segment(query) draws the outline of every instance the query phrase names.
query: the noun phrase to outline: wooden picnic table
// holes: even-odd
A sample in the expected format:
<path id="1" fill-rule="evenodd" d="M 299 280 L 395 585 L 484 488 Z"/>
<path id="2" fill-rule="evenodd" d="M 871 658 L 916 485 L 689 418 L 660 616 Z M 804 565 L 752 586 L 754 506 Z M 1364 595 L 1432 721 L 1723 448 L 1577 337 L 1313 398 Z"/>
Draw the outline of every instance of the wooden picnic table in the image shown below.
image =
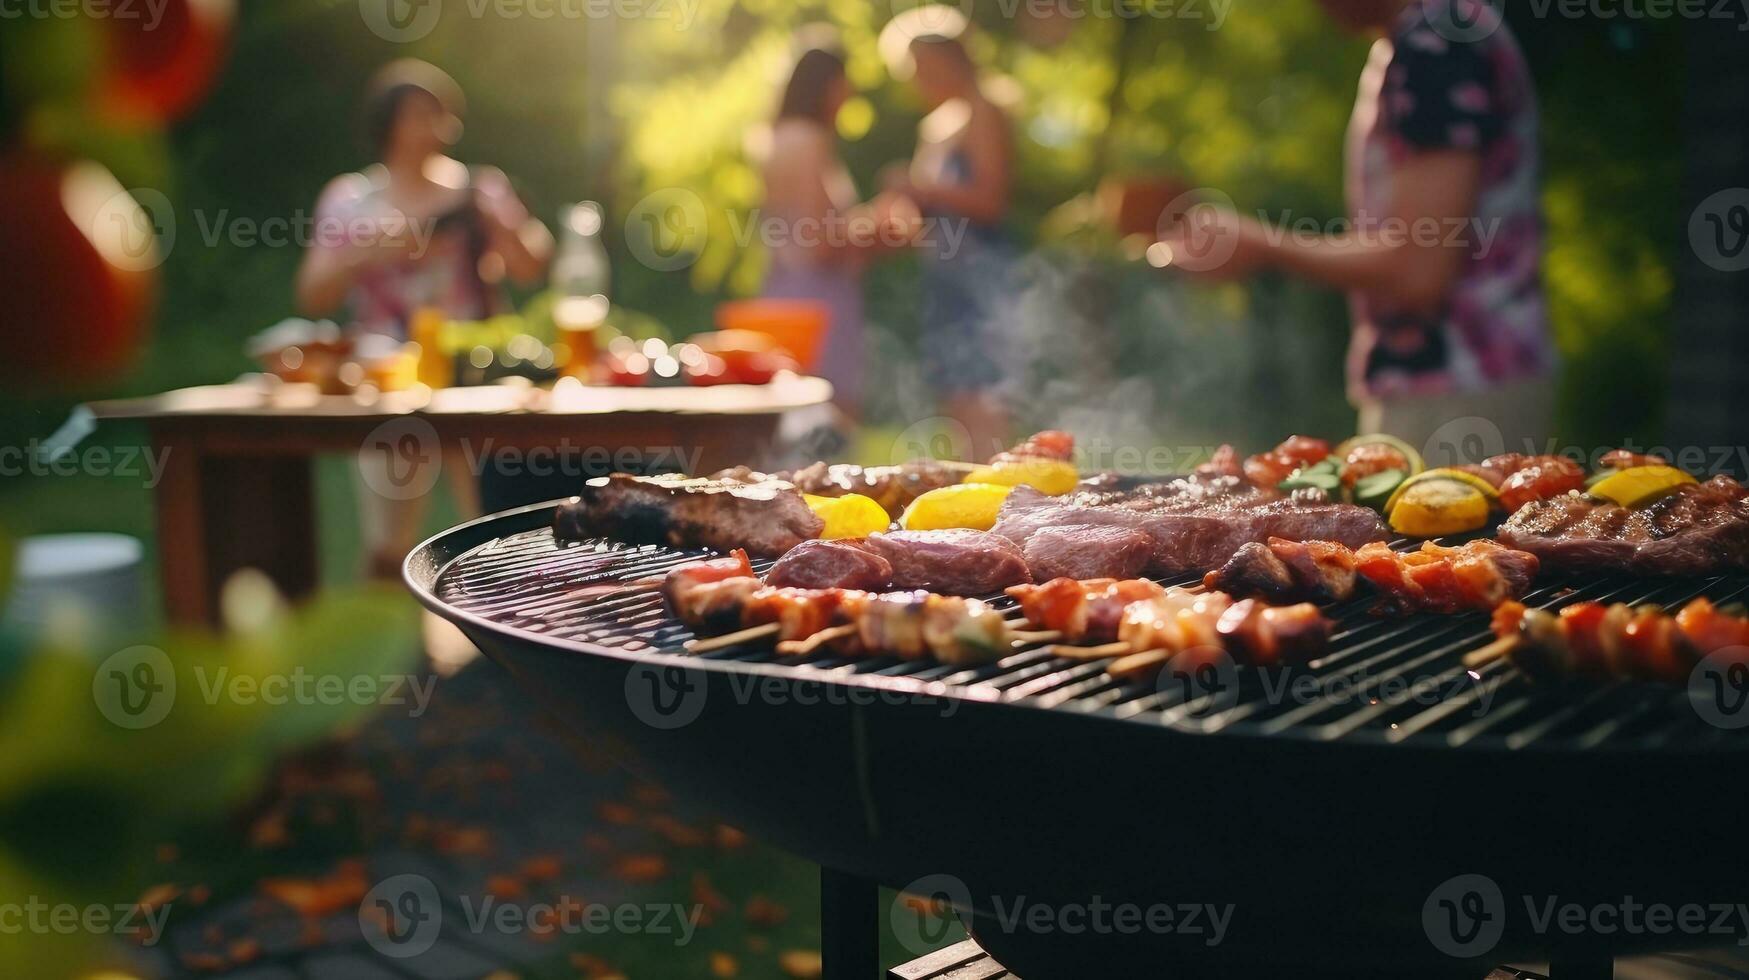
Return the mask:
<path id="1" fill-rule="evenodd" d="M 758 463 L 770 448 L 783 415 L 829 401 L 832 386 L 819 378 L 783 376 L 769 385 L 653 388 L 592 387 L 565 380 L 550 389 L 514 384 L 383 393 L 368 397 L 321 394 L 314 386 L 257 379 L 178 390 L 144 398 L 99 402 L 89 406 L 96 419 L 144 420 L 155 450 L 165 455 L 165 472 L 155 492 L 159 563 L 167 619 L 174 624 L 195 625 L 217 622 L 219 588 L 232 572 L 247 567 L 262 569 L 288 596 L 306 595 L 317 585 L 313 456 L 378 450 L 410 461 L 461 448 L 473 454 L 564 450 L 606 459 L 650 449 L 672 449 L 704 473 L 740 463 Z"/>

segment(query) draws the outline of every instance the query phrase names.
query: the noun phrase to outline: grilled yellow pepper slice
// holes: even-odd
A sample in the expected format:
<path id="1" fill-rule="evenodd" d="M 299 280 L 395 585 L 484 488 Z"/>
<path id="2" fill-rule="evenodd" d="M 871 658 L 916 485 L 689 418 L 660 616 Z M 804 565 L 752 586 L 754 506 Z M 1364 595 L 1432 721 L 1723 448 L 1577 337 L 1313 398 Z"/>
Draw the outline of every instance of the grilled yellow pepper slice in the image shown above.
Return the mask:
<path id="1" fill-rule="evenodd" d="M 887 530 L 891 523 L 891 517 L 877 502 L 864 495 L 852 493 L 833 497 L 804 494 L 804 501 L 826 524 L 820 536 L 823 539 L 862 537 Z"/>
<path id="2" fill-rule="evenodd" d="M 900 524 L 907 530 L 937 530 L 959 528 L 989 530 L 995 524 L 1002 505 L 1013 488 L 1009 486 L 984 483 L 962 483 L 929 491 L 914 500 L 901 517 Z"/>

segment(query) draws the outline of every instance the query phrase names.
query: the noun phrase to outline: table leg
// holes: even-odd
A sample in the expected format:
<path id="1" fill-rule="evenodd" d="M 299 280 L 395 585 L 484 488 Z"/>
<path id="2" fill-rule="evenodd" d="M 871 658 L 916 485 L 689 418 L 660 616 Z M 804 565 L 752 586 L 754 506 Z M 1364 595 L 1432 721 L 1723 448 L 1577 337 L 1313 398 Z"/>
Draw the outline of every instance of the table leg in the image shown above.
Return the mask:
<path id="1" fill-rule="evenodd" d="M 878 887 L 874 882 L 828 868 L 821 867 L 821 916 L 823 980 L 876 980 L 880 974 L 878 933 L 879 925 Z"/>
<path id="2" fill-rule="evenodd" d="M 219 617 L 218 592 L 228 577 L 241 568 L 262 570 L 291 599 L 313 592 L 317 579 L 313 483 L 309 458 L 300 456 L 240 456 L 205 453 L 197 443 L 161 438 L 155 441 L 165 454 L 165 471 L 155 496 L 160 574 L 167 622 L 179 626 L 216 625 Z"/>

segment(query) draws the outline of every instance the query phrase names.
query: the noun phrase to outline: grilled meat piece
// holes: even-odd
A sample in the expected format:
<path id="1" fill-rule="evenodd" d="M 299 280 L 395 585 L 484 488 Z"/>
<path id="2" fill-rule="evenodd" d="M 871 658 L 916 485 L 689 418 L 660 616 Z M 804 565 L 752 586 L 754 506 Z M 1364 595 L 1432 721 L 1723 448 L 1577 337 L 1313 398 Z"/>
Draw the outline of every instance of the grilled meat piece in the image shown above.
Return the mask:
<path id="1" fill-rule="evenodd" d="M 643 477 L 615 474 L 590 480 L 579 496 L 561 505 L 555 514 L 554 535 L 564 540 L 606 535 L 630 543 L 666 544 L 680 548 L 706 548 L 726 552 L 738 547 L 757 557 L 778 557 L 803 541 L 818 537 L 825 526 L 793 485 L 777 481 L 750 484 L 734 480 L 695 479 L 677 475 Z"/>
<path id="2" fill-rule="evenodd" d="M 1122 527 L 1090 525 L 1045 527 L 1028 538 L 1023 547 L 1025 560 L 1034 581 L 1043 582 L 1058 578 L 1081 580 L 1103 578 L 1131 579 L 1140 575 L 1147 566 L 1152 550 L 1152 540 L 1142 531 Z"/>
<path id="3" fill-rule="evenodd" d="M 863 540 L 862 546 L 888 561 L 892 568 L 892 588 L 897 589 L 919 589 L 950 595 L 975 596 L 999 593 L 1008 586 L 1032 582 L 1022 551 L 1013 542 L 992 533 L 966 529 L 929 531 L 901 531 L 872 535 Z"/>
<path id="4" fill-rule="evenodd" d="M 1682 487 L 1641 507 L 1631 509 L 1585 496 L 1566 495 L 1527 504 L 1503 525 L 1496 537 L 1507 546 L 1534 554 L 1550 566 L 1571 571 L 1683 575 L 1704 575 L 1749 567 L 1749 491 L 1731 477 L 1719 475 L 1701 484 Z"/>
<path id="5" fill-rule="evenodd" d="M 1027 487 L 1015 488 L 1003 506 L 993 531 L 1021 545 L 1044 528 L 1068 525 L 1120 526 L 1149 535 L 1153 545 L 1147 569 L 1150 574 L 1167 576 L 1219 567 L 1245 543 L 1277 537 L 1292 540 L 1327 540 L 1353 547 L 1388 538 L 1388 530 L 1376 511 L 1299 495 L 1288 497 L 1226 477 L 1177 480 L 1124 492 L 1085 491 L 1053 499 Z"/>
<path id="6" fill-rule="evenodd" d="M 1265 544 L 1260 542 L 1247 542 L 1221 567 L 1205 574 L 1203 581 L 1206 588 L 1225 592 L 1240 596 L 1258 596 L 1273 601 L 1281 601 L 1299 596 L 1300 585 L 1292 569 Z"/>
<path id="7" fill-rule="evenodd" d="M 870 497 L 896 518 L 913 500 L 930 490 L 959 483 L 964 475 L 963 467 L 934 460 L 917 460 L 901 464 L 869 467 L 852 464 L 831 464 L 817 462 L 797 470 L 763 473 L 742 465 L 714 473 L 712 479 L 734 480 L 747 483 L 786 482 L 805 493 L 818 496 L 837 497 L 855 493 Z"/>
<path id="8" fill-rule="evenodd" d="M 820 589 L 854 589 L 877 591 L 887 588 L 893 577 L 893 568 L 889 561 L 854 539 L 804 541 L 784 555 L 767 573 L 766 581 L 769 586 Z"/>

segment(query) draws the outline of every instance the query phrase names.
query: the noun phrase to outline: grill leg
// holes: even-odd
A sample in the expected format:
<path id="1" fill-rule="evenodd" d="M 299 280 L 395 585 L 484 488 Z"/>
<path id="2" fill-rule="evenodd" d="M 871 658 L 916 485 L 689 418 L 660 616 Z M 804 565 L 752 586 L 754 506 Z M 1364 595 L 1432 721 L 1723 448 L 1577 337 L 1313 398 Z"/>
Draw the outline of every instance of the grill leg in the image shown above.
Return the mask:
<path id="1" fill-rule="evenodd" d="M 877 980 L 880 972 L 878 947 L 879 929 L 878 887 L 874 882 L 828 868 L 821 867 L 821 919 L 823 980 Z"/>

